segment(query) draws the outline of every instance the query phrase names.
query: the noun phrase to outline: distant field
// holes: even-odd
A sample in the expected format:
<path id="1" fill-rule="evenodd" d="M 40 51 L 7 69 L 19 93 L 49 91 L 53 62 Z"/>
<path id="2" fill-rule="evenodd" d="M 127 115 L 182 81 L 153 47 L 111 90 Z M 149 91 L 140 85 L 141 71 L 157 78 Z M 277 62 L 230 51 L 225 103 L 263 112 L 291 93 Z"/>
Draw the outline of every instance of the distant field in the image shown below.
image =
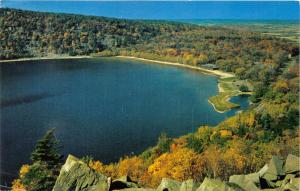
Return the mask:
<path id="1" fill-rule="evenodd" d="M 299 21 L 288 21 L 290 20 L 284 21 L 258 21 L 252 20 L 254 21 L 228 20 L 180 20 L 180 22 L 183 22 L 195 24 L 206 26 L 222 26 L 228 28 L 242 30 L 250 31 L 255 32 L 259 32 L 263 34 L 268 35 L 274 36 L 287 39 L 294 41 L 299 42 L 299 38 L 298 38 L 300 34 L 299 28 L 300 26 Z"/>

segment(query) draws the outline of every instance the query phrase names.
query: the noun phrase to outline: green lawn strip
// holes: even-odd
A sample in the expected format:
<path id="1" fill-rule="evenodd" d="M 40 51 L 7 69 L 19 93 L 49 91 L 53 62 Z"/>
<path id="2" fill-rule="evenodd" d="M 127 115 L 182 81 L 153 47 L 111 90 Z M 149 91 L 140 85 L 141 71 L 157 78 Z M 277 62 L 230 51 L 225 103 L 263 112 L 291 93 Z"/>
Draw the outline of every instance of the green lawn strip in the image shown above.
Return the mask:
<path id="1" fill-rule="evenodd" d="M 241 105 L 229 102 L 229 99 L 234 96 L 238 95 L 238 93 L 236 92 L 222 92 L 217 95 L 209 98 L 209 102 L 213 105 L 216 111 L 221 112 L 225 112 L 231 109 L 239 107 Z"/>
<path id="2" fill-rule="evenodd" d="M 226 78 L 220 78 L 219 81 L 222 82 L 232 82 L 238 80 L 237 77 L 228 77 Z"/>
<path id="3" fill-rule="evenodd" d="M 231 77 L 229 78 L 223 78 L 219 79 L 219 85 L 223 92 L 219 92 L 218 95 L 214 96 L 209 98 L 209 102 L 214 106 L 215 110 L 222 113 L 230 110 L 234 108 L 236 108 L 240 106 L 239 104 L 233 103 L 232 103 L 229 101 L 231 97 L 240 95 L 241 94 L 247 94 L 252 92 L 241 92 L 239 91 L 239 87 L 241 84 L 245 84 L 245 81 L 240 80 L 235 77 Z"/>
<path id="4" fill-rule="evenodd" d="M 219 83 L 221 87 L 224 91 L 225 92 L 234 92 L 239 91 L 237 87 L 231 82 L 219 82 Z"/>

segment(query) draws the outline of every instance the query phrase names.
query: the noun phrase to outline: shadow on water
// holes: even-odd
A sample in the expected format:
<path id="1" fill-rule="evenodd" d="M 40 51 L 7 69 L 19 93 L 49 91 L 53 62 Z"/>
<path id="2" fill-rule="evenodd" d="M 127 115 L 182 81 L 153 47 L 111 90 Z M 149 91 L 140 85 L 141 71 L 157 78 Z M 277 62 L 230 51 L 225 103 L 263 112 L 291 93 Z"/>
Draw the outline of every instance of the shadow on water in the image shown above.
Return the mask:
<path id="1" fill-rule="evenodd" d="M 8 100 L 4 100 L 0 102 L 0 106 L 1 108 L 13 106 L 23 104 L 35 102 L 40 100 L 45 99 L 47 98 L 56 96 L 55 94 L 51 94 L 46 92 L 45 92 L 38 94 L 28 95 L 12 99 Z"/>

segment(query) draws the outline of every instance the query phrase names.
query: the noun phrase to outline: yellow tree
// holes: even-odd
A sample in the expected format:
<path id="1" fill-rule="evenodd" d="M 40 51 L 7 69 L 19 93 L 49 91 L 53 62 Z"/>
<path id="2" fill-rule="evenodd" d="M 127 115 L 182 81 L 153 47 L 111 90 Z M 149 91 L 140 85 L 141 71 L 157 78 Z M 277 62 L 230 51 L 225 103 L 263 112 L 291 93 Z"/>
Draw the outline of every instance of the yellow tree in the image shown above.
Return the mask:
<path id="1" fill-rule="evenodd" d="M 207 169 L 206 170 L 208 174 L 208 176 L 212 174 L 213 178 L 219 177 L 222 171 L 222 161 L 221 157 L 222 155 L 221 151 L 218 149 L 216 145 L 211 145 L 203 153 Z"/>
<path id="2" fill-rule="evenodd" d="M 149 174 L 159 179 L 164 178 L 162 177 L 167 177 L 182 181 L 190 178 L 197 179 L 202 166 L 202 162 L 199 154 L 195 153 L 193 150 L 186 148 L 180 148 L 182 149 L 178 149 L 171 153 L 165 153 L 163 154 L 155 160 L 153 164 L 149 166 L 148 171 Z"/>
<path id="3" fill-rule="evenodd" d="M 201 64 L 206 64 L 208 61 L 208 56 L 204 54 L 200 54 L 198 57 L 198 63 Z"/>
<path id="4" fill-rule="evenodd" d="M 141 176 L 145 173 L 146 169 L 145 164 L 144 166 L 144 161 L 140 158 L 136 156 L 135 156 L 131 158 L 127 157 L 119 162 L 118 166 L 117 167 L 118 176 L 121 176 L 128 175 L 132 180 L 137 181 L 138 181 Z"/>
<path id="5" fill-rule="evenodd" d="M 104 166 L 102 162 L 98 161 L 90 161 L 88 165 L 89 165 L 89 167 L 97 171 L 98 172 L 104 173 Z"/>
<path id="6" fill-rule="evenodd" d="M 26 164 L 22 166 L 19 171 L 19 179 L 15 179 L 12 183 L 12 191 L 26 191 L 25 187 L 22 183 L 22 180 L 27 173 L 29 172 L 30 168 L 30 166 Z"/>
<path id="7" fill-rule="evenodd" d="M 245 150 L 246 146 L 244 142 L 244 141 L 239 140 L 239 141 L 232 140 L 228 145 L 230 145 L 230 147 L 226 149 L 224 153 L 222 154 L 223 166 L 224 172 L 222 173 L 222 177 L 226 178 L 225 179 L 229 178 L 230 175 L 235 174 L 242 174 L 248 161 L 247 162 L 247 157 L 245 153 L 243 151 Z"/>
<path id="8" fill-rule="evenodd" d="M 12 191 L 26 191 L 25 186 L 22 184 L 20 179 L 15 179 L 12 184 Z"/>

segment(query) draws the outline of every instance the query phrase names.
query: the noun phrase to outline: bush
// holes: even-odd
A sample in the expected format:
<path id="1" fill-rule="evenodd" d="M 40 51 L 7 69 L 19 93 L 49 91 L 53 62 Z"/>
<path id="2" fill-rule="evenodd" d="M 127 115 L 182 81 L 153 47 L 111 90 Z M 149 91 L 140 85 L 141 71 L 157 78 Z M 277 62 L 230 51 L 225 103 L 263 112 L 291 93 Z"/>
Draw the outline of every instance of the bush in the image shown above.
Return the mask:
<path id="1" fill-rule="evenodd" d="M 193 150 L 198 153 L 202 153 L 204 149 L 203 145 L 202 140 L 197 138 L 193 135 L 192 135 L 188 137 L 187 140 L 187 148 L 189 148 Z"/>
<path id="2" fill-rule="evenodd" d="M 26 190 L 35 191 L 51 191 L 54 185 L 56 180 L 56 176 L 53 171 L 54 170 L 49 169 L 47 164 L 43 162 L 37 162 L 30 166 L 30 169 L 28 173 L 26 173 L 22 182 L 25 186 Z"/>
<path id="3" fill-rule="evenodd" d="M 158 152 L 161 153 L 165 153 L 170 151 L 170 146 L 172 142 L 172 139 L 167 137 L 168 136 L 164 133 L 162 133 L 159 137 L 157 145 L 158 149 Z"/>
<path id="4" fill-rule="evenodd" d="M 241 85 L 239 88 L 240 91 L 243 92 L 248 92 L 249 90 L 248 86 L 244 85 Z"/>

